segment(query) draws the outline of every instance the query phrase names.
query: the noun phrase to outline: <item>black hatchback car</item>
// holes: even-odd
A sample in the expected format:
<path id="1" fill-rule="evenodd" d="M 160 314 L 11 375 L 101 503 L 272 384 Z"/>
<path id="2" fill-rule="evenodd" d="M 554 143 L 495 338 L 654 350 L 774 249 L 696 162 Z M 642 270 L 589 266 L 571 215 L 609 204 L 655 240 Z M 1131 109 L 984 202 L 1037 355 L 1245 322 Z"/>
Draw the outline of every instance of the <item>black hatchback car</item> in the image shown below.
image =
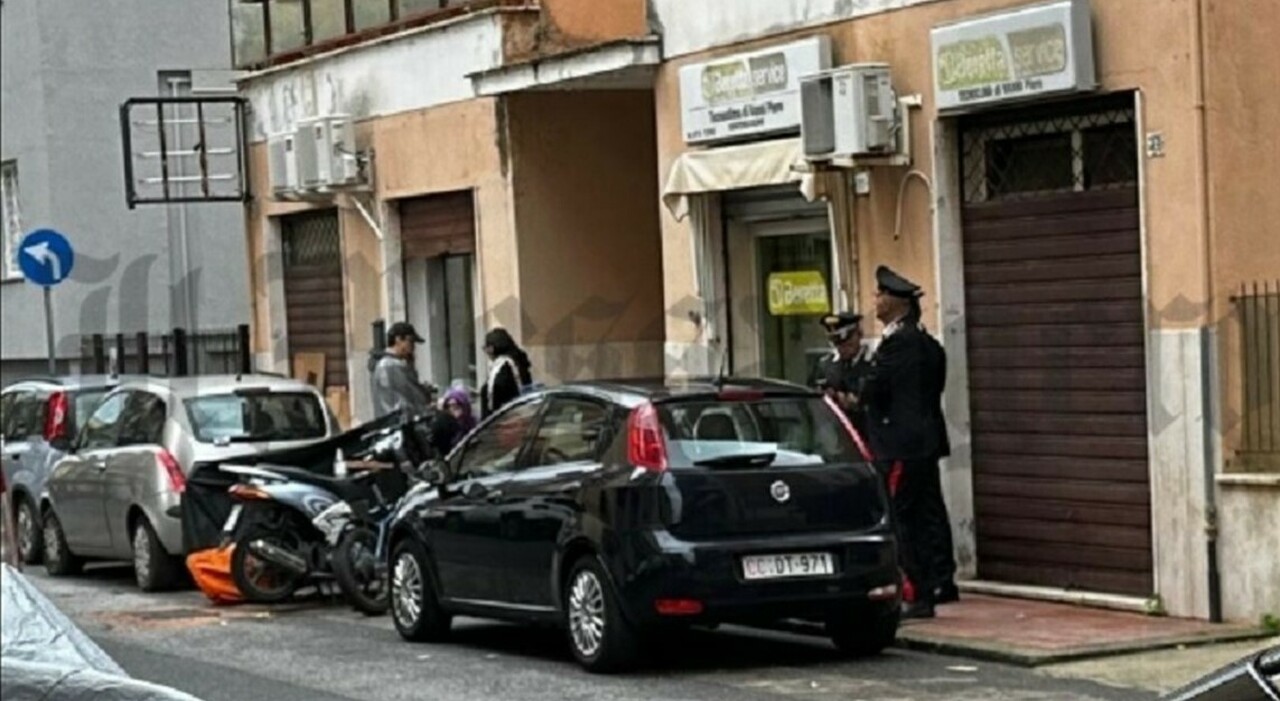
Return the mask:
<path id="1" fill-rule="evenodd" d="M 573 655 L 589 671 L 619 671 L 638 661 L 649 633 L 687 625 L 802 619 L 823 623 L 838 649 L 852 655 L 876 654 L 895 640 L 900 600 L 897 550 L 886 492 L 852 428 L 832 403 L 805 387 L 759 380 L 660 381 L 574 384 L 525 396 L 479 426 L 404 500 L 390 532 L 392 614 L 399 634 L 413 641 L 442 640 L 455 614 L 559 625 L 567 629 Z"/>

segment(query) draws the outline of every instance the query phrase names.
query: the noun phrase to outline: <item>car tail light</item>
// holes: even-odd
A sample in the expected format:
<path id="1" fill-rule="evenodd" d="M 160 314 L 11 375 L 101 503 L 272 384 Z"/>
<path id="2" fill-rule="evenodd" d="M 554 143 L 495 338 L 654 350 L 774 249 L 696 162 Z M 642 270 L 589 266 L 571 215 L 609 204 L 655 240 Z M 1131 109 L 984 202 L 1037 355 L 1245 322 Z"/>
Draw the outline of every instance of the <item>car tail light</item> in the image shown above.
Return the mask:
<path id="1" fill-rule="evenodd" d="M 161 450 L 157 455 L 160 465 L 164 468 L 168 478 L 171 490 L 177 493 L 184 493 L 186 485 L 186 480 L 177 461 L 169 451 L 165 450 Z"/>
<path id="2" fill-rule="evenodd" d="M 698 615 L 703 612 L 704 606 L 702 602 L 698 600 L 688 599 L 659 599 L 655 601 L 655 609 L 660 615 L 671 616 L 685 616 Z"/>
<path id="3" fill-rule="evenodd" d="M 70 432 L 68 418 L 69 400 L 67 392 L 55 392 L 48 398 L 44 429 L 44 439 L 48 442 L 68 437 Z"/>
<path id="4" fill-rule="evenodd" d="M 858 449 L 864 460 L 868 462 L 874 461 L 874 456 L 860 434 L 850 421 L 845 413 L 835 402 L 829 395 L 825 399 L 828 406 L 837 417 L 848 432 Z"/>
<path id="5" fill-rule="evenodd" d="M 628 421 L 628 459 L 630 464 L 647 470 L 659 472 L 666 470 L 668 465 L 666 444 L 657 410 L 652 404 L 646 403 L 633 410 Z"/>

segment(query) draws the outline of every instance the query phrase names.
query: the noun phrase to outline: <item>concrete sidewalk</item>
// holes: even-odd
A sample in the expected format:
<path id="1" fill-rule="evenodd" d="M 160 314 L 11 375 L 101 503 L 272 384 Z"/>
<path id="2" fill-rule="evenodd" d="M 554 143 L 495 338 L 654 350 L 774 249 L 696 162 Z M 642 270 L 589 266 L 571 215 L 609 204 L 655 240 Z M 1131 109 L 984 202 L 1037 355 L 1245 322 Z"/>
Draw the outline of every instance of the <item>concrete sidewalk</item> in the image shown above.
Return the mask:
<path id="1" fill-rule="evenodd" d="M 1269 634 L 1256 626 L 1244 624 L 1213 624 L 1202 621 L 1153 616 L 1065 604 L 972 594 L 965 594 L 961 602 L 938 607 L 938 618 L 905 622 L 899 631 L 898 644 L 903 647 L 1029 666 L 1034 666 L 1148 650 L 1263 638 Z"/>

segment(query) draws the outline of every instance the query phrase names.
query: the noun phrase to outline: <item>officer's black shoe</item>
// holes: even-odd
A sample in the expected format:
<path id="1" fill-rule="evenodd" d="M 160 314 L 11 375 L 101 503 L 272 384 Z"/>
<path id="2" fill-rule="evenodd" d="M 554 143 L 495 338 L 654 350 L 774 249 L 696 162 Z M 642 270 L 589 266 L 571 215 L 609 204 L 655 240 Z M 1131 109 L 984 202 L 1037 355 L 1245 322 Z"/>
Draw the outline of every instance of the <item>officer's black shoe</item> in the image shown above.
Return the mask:
<path id="1" fill-rule="evenodd" d="M 928 601 L 915 601 L 908 603 L 904 603 L 901 610 L 900 617 L 902 620 L 935 618 L 936 614 L 934 604 Z"/>
<path id="2" fill-rule="evenodd" d="M 934 590 L 934 603 L 939 605 L 960 602 L 960 594 L 957 586 L 953 583 L 947 583 Z"/>

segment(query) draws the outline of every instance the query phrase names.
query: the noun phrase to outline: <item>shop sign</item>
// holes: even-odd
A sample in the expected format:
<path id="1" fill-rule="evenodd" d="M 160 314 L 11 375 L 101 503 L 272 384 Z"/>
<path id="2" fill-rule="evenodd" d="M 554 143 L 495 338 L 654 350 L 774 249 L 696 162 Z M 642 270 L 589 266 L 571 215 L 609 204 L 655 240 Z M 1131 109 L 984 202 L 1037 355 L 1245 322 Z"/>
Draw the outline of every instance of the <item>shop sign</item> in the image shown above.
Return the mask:
<path id="1" fill-rule="evenodd" d="M 809 315 L 820 315 L 830 312 L 830 296 L 825 279 L 820 271 L 789 271 L 770 274 L 768 278 L 768 306 L 770 314 L 774 316 Z"/>
<path id="2" fill-rule="evenodd" d="M 935 27 L 931 33 L 936 100 L 939 112 L 953 112 L 1038 97 L 1092 90 L 1097 87 L 1092 37 L 1090 6 L 1088 0 L 1058 0 L 1012 11 L 964 20 Z"/>
<path id="3" fill-rule="evenodd" d="M 680 71 L 682 121 L 686 143 L 703 143 L 785 132 L 798 131 L 801 121 L 800 77 L 830 69 L 831 55 L 829 38 L 815 37 L 798 42 L 682 67 Z"/>

